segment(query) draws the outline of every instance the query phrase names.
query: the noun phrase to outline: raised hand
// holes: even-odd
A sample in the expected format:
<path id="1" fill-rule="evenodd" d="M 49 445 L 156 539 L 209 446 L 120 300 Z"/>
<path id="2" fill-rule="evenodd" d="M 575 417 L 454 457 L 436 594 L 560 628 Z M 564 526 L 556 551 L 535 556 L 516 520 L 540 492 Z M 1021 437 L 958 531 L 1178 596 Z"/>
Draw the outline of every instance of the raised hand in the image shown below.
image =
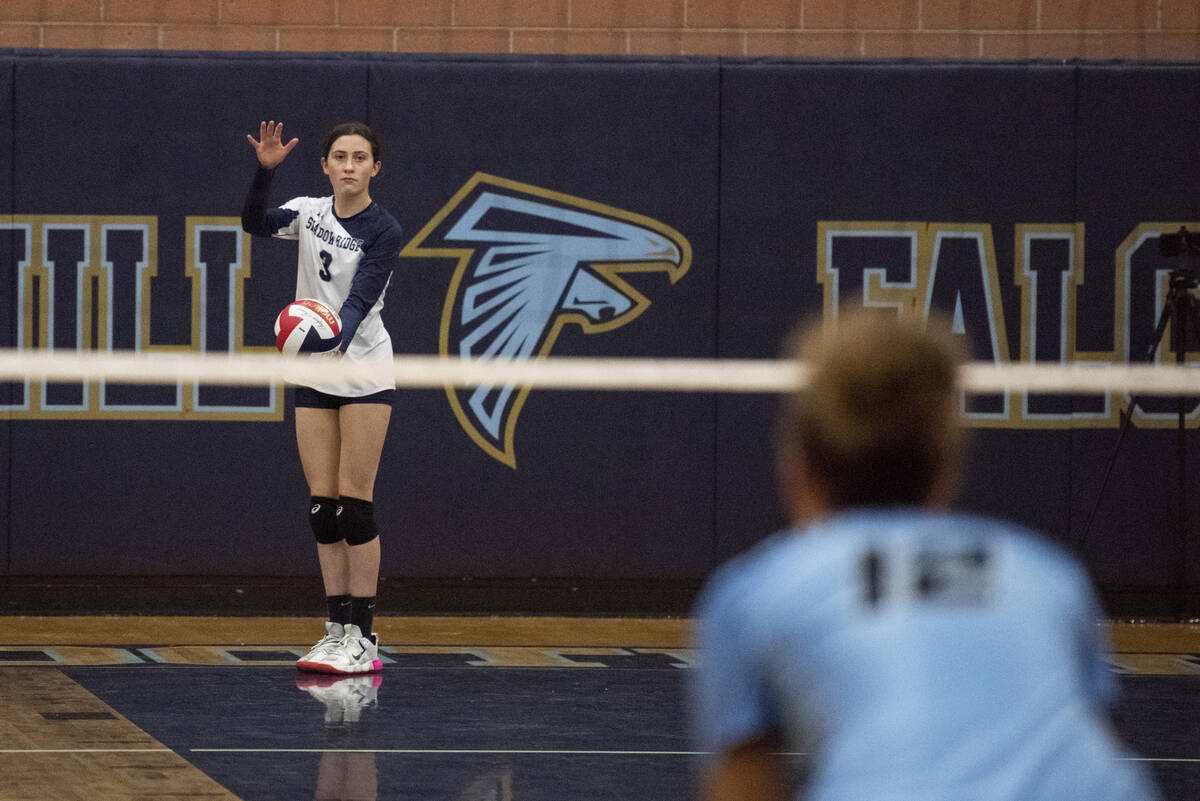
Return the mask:
<path id="1" fill-rule="evenodd" d="M 247 134 L 247 139 L 254 148 L 261 166 L 268 169 L 273 168 L 283 161 L 286 156 L 298 143 L 298 138 L 293 138 L 285 145 L 282 141 L 282 133 L 283 123 L 272 120 L 268 122 L 260 122 L 260 137 L 257 141 L 251 134 Z"/>

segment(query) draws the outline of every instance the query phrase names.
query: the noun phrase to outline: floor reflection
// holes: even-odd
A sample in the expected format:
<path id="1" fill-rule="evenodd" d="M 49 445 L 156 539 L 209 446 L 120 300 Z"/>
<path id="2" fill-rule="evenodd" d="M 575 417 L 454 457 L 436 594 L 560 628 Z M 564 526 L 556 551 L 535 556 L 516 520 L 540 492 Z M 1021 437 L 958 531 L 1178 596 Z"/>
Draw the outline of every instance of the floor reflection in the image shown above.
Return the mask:
<path id="1" fill-rule="evenodd" d="M 309 675 L 297 676 L 296 685 L 324 707 L 323 725 L 327 736 L 326 750 L 321 753 L 318 766 L 313 801 L 378 801 L 381 797 L 377 750 L 369 747 L 365 737 L 356 743 L 355 735 L 367 715 L 373 714 L 378 708 L 382 676 L 378 674 L 355 676 Z M 505 766 L 498 769 L 488 770 L 467 782 L 455 798 L 459 801 L 512 801 L 513 774 L 511 767 Z"/>
<path id="2" fill-rule="evenodd" d="M 687 733 L 684 697 L 687 670 L 641 659 L 603 668 L 390 667 L 381 675 L 339 678 L 298 674 L 292 666 L 231 667 L 162 665 L 77 667 L 64 669 L 77 683 L 243 801 L 307 801 L 311 799 L 397 801 L 684 801 L 694 798 L 695 757 Z M 1200 719 L 1200 696 L 1194 676 L 1125 676 L 1118 726 L 1140 753 L 1163 759 L 1153 764 L 1169 801 L 1200 799 L 1200 762 L 1196 761 L 1196 721 Z"/>
<path id="3" fill-rule="evenodd" d="M 327 751 L 321 755 L 313 800 L 318 801 L 379 801 L 378 773 L 375 753 L 365 752 Z"/>
<path id="4" fill-rule="evenodd" d="M 365 710 L 378 706 L 378 695 L 383 676 L 376 674 L 341 676 L 321 674 L 300 674 L 296 681 L 296 686 L 324 705 L 325 709 L 324 723 L 327 728 L 340 728 L 352 726 L 359 723 Z"/>
<path id="5" fill-rule="evenodd" d="M 377 707 L 382 675 L 345 676 L 300 674 L 296 680 L 297 688 L 307 693 L 324 707 L 324 726 L 330 739 L 329 749 L 321 754 L 313 797 L 313 801 L 379 801 L 379 778 L 375 751 L 348 750 L 347 739 L 352 737 L 354 727 L 361 723 L 364 713 Z"/>
<path id="6" fill-rule="evenodd" d="M 458 801 L 512 801 L 512 792 L 513 776 L 511 768 L 505 768 L 485 773 L 469 783 L 458 796 Z"/>

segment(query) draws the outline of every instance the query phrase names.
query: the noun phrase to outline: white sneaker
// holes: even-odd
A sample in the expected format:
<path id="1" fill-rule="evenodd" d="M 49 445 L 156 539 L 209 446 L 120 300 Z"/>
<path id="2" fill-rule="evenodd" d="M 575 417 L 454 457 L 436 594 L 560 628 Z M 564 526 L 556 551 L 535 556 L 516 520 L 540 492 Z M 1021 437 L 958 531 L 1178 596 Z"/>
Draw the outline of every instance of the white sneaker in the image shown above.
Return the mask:
<path id="1" fill-rule="evenodd" d="M 368 673 L 381 670 L 383 664 L 378 655 L 378 635 L 364 636 L 355 624 L 344 625 L 344 634 L 335 644 L 305 663 L 304 669 L 319 672 L 337 674 L 349 674 Z"/>
<path id="2" fill-rule="evenodd" d="M 307 654 L 296 662 L 297 669 L 308 671 L 324 672 L 321 666 L 323 659 L 327 657 L 327 652 L 336 647 L 345 634 L 343 625 L 332 621 L 325 621 L 326 635 L 319 640 Z"/>
<path id="3" fill-rule="evenodd" d="M 307 692 L 314 698 L 322 702 L 326 706 L 325 719 L 326 726 L 340 726 L 353 724 L 359 722 L 363 711 L 377 705 L 378 692 L 382 679 L 379 674 L 350 676 L 307 676 L 297 679 L 297 687 Z"/>

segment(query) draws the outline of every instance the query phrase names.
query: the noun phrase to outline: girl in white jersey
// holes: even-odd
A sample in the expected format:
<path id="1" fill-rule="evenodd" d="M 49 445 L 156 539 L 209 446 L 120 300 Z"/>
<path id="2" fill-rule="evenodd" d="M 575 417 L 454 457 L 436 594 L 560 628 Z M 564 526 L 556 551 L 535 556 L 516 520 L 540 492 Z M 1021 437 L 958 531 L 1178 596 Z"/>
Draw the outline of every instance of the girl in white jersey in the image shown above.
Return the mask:
<path id="1" fill-rule="evenodd" d="M 329 613 L 325 636 L 296 665 L 303 670 L 341 674 L 379 671 L 378 638 L 371 632 L 380 560 L 380 545 L 373 513 L 373 488 L 390 416 L 394 385 L 389 374 L 393 347 L 380 318 L 384 294 L 402 246 L 400 225 L 370 197 L 370 181 L 381 169 L 378 138 L 370 127 L 357 121 L 336 126 L 325 140 L 321 165 L 333 189 L 332 197 L 294 198 L 278 208 L 268 208 L 267 199 L 273 172 L 299 141 L 294 138 L 284 145 L 281 122 L 261 122 L 259 139 L 246 135 L 257 154 L 259 167 L 243 211 L 243 226 L 247 233 L 299 240 L 296 298 L 314 298 L 339 311 L 342 323 L 341 346 L 329 356 L 312 357 L 311 377 L 295 390 L 296 434 L 301 461 L 311 495 L 310 521 L 316 540 Z M 346 357 L 376 365 L 371 377 L 350 381 L 334 380 L 321 376 L 320 359 Z"/>
<path id="2" fill-rule="evenodd" d="M 787 402 L 781 419 L 779 460 L 782 495 L 794 525 L 723 567 L 706 588 L 698 605 L 699 666 L 693 690 L 697 744 L 706 755 L 701 787 L 704 801 L 1152 801 L 1158 797 L 1142 766 L 1127 760 L 1106 719 L 1116 688 L 1098 623 L 1099 610 L 1083 568 L 1052 544 L 1010 524 L 946 510 L 958 472 L 961 430 L 957 420 L 959 345 L 947 326 L 897 319 L 894 312 L 840 310 L 838 324 L 809 330 L 798 355 L 809 368 L 807 388 Z M 791 787 L 779 751 L 806 753 L 804 782 Z"/>

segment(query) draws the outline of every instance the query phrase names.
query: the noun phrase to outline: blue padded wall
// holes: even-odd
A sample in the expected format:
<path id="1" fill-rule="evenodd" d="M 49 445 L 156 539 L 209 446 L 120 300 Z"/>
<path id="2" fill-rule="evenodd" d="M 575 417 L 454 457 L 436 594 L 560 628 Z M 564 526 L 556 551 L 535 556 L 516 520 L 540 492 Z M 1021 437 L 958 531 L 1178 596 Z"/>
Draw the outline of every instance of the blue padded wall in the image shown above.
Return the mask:
<path id="1" fill-rule="evenodd" d="M 577 255 L 537 339 L 536 352 L 567 356 L 772 358 L 795 322 L 859 298 L 922 315 L 927 305 L 957 316 L 978 357 L 999 362 L 1144 359 L 1162 296 L 1158 235 L 1200 221 L 1195 201 L 1200 179 L 1200 65 L 872 63 L 665 59 L 8 52 L 0 65 L 0 203 L 10 223 L 0 229 L 2 346 L 268 350 L 275 312 L 294 295 L 295 245 L 240 236 L 237 217 L 256 162 L 244 136 L 269 117 L 302 141 L 278 172 L 271 200 L 329 193 L 319 162 L 322 133 L 334 122 L 361 117 L 381 129 L 385 151 L 371 193 L 402 222 L 408 241 L 383 312 L 398 353 L 471 352 L 475 328 L 462 312 L 475 268 L 501 241 L 623 241 Z M 422 390 L 399 393 L 375 491 L 388 575 L 698 579 L 781 524 L 772 477 L 771 424 L 776 398 L 758 395 L 538 391 L 512 394 Z M 310 574 L 316 571 L 304 514 L 306 498 L 286 396 L 269 389 L 48 385 L 1 384 L 0 568 L 12 575 Z M 1171 402 L 1151 398 L 1121 446 L 1092 530 L 1086 529 L 1115 440 L 1121 399 L 1010 396 L 967 399 L 975 437 L 958 505 L 1028 524 L 1081 551 L 1102 584 L 1165 593 L 1200 582 L 1197 493 L 1187 495 L 1193 530 L 1178 536 Z M 1190 399 L 1187 459 L 1200 466 L 1198 398 Z M 466 241 L 462 232 L 469 219 L 497 239 Z"/>

